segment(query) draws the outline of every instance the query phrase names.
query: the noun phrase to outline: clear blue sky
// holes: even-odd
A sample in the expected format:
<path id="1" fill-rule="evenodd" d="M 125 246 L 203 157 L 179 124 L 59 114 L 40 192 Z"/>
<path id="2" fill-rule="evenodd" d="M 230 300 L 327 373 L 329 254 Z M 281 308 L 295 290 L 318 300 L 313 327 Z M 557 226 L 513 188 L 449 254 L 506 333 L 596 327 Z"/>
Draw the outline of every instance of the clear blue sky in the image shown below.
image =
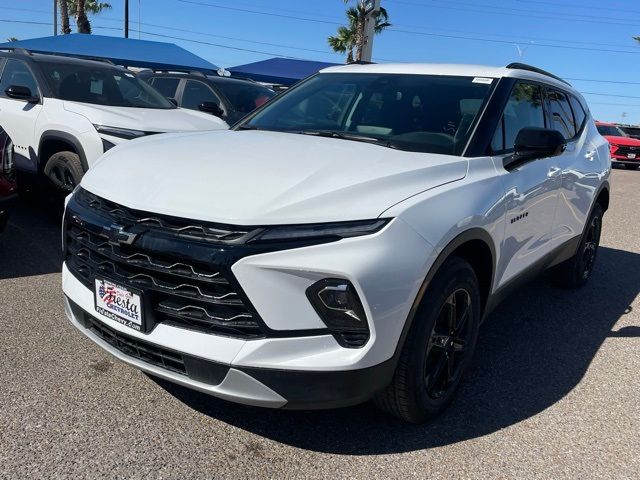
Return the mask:
<path id="1" fill-rule="evenodd" d="M 631 38 L 640 34 L 640 2 L 629 0 L 608 1 L 596 0 L 382 0 L 390 15 L 394 27 L 376 38 L 373 60 L 466 63 L 501 65 L 520 60 L 549 70 L 570 80 L 585 95 L 597 119 L 619 122 L 626 111 L 626 122 L 640 123 L 640 44 Z M 174 42 L 221 66 L 227 67 L 278 56 L 342 62 L 344 58 L 329 51 L 326 39 L 344 19 L 344 6 L 341 0 L 294 1 L 288 0 L 130 0 L 130 36 L 138 37 L 138 18 L 141 18 L 140 38 Z M 52 34 L 52 0 L 0 0 L 0 38 L 14 36 L 23 39 Z M 113 9 L 91 19 L 95 34 L 122 35 L 123 0 L 110 0 Z"/>

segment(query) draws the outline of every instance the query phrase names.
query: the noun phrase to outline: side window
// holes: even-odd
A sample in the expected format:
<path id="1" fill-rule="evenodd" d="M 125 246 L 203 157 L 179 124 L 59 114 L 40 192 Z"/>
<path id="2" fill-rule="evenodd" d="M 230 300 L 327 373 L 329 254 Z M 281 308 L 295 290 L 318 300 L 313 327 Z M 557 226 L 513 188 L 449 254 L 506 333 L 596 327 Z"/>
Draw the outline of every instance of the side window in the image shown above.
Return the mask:
<path id="1" fill-rule="evenodd" d="M 199 105 L 205 102 L 212 102 L 217 104 L 220 106 L 220 100 L 217 95 L 213 92 L 211 88 L 202 82 L 193 80 L 187 80 L 184 89 L 182 97 L 182 107 L 195 110 L 199 110 Z"/>
<path id="2" fill-rule="evenodd" d="M 551 124 L 550 128 L 557 130 L 563 134 L 564 138 L 568 140 L 572 138 L 576 135 L 576 125 L 573 117 L 572 112 L 567 95 L 558 91 L 552 90 L 548 90 L 548 97 L 551 120 Z"/>
<path id="3" fill-rule="evenodd" d="M 151 84 L 151 85 L 163 95 L 168 98 L 175 98 L 177 89 L 180 79 L 176 78 L 153 78 Z"/>
<path id="4" fill-rule="evenodd" d="M 524 83 L 517 83 L 513 90 L 506 106 L 500 123 L 492 142 L 492 147 L 494 152 L 507 151 L 514 148 L 516 137 L 521 129 L 527 127 L 545 127 L 545 118 L 542 97 L 542 92 L 540 87 L 536 85 Z"/>
<path id="5" fill-rule="evenodd" d="M 570 96 L 570 102 L 573 110 L 575 121 L 576 131 L 580 131 L 584 123 L 586 117 L 586 113 L 581 103 L 578 99 L 573 96 Z"/>
<path id="6" fill-rule="evenodd" d="M 29 88 L 33 96 L 38 93 L 37 83 L 28 67 L 21 61 L 13 59 L 8 59 L 2 74 L 2 78 L 0 80 L 0 95 L 4 95 L 5 90 L 11 86 L 21 86 Z"/>

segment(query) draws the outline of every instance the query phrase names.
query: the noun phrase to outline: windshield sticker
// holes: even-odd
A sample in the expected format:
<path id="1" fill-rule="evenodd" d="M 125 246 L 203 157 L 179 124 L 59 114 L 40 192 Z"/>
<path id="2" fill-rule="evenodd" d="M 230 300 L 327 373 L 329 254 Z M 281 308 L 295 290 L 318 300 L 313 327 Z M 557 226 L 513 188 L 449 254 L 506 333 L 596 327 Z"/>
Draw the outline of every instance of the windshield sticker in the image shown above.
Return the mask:
<path id="1" fill-rule="evenodd" d="M 473 80 L 473 83 L 487 84 L 491 84 L 493 80 L 492 78 L 479 77 L 475 77 Z"/>
<path id="2" fill-rule="evenodd" d="M 90 92 L 93 94 L 98 95 L 102 95 L 103 91 L 103 81 L 101 80 L 92 80 L 90 86 Z"/>

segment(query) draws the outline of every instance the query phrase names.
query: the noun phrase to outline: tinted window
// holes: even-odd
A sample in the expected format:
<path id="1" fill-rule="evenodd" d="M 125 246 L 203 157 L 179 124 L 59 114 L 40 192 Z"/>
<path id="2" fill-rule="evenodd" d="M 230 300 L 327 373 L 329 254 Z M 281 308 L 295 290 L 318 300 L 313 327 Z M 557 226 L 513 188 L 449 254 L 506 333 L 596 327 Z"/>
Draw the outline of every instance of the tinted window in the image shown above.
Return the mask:
<path id="1" fill-rule="evenodd" d="M 329 135 L 342 134 L 342 138 L 357 141 L 367 141 L 394 148 L 411 151 L 459 155 L 466 145 L 474 123 L 486 100 L 493 83 L 476 83 L 472 77 L 456 77 L 402 74 L 350 73 L 324 73 L 315 76 L 271 101 L 257 114 L 247 122 L 246 126 L 270 130 Z"/>
<path id="2" fill-rule="evenodd" d="M 575 121 L 576 130 L 580 130 L 582 127 L 586 117 L 585 111 L 578 99 L 573 96 L 570 96 L 570 101 L 574 115 Z"/>
<path id="3" fill-rule="evenodd" d="M 111 106 L 165 109 L 176 108 L 173 104 L 151 86 L 130 72 L 113 67 L 90 64 L 86 65 L 73 63 L 39 62 L 42 71 L 55 97 L 64 100 Z"/>
<path id="4" fill-rule="evenodd" d="M 180 79 L 174 78 L 153 78 L 152 83 L 153 87 L 167 98 L 175 98 L 177 89 Z"/>
<path id="5" fill-rule="evenodd" d="M 276 95 L 274 91 L 260 85 L 242 82 L 221 81 L 216 83 L 216 86 L 227 98 L 235 110 L 242 113 L 248 113 L 261 106 Z"/>
<path id="6" fill-rule="evenodd" d="M 514 148 L 516 137 L 521 129 L 527 127 L 545 127 L 545 120 L 544 111 L 542 103 L 542 95 L 541 88 L 535 85 L 523 83 L 518 83 L 512 92 L 504 111 L 501 122 L 492 142 L 493 151 L 510 150 Z"/>
<path id="7" fill-rule="evenodd" d="M 199 110 L 199 105 L 205 102 L 212 102 L 220 105 L 220 100 L 217 95 L 213 92 L 211 88 L 202 82 L 191 80 L 187 80 L 184 89 L 181 106 L 188 109 Z"/>
<path id="8" fill-rule="evenodd" d="M 9 59 L 6 64 L 2 73 L 2 77 L 0 81 L 0 92 L 4 93 L 7 88 L 11 86 L 21 86 L 29 88 L 32 95 L 38 94 L 38 90 L 37 83 L 30 70 L 23 62 L 13 59 Z"/>
<path id="9" fill-rule="evenodd" d="M 613 125 L 597 125 L 597 129 L 600 134 L 604 136 L 618 136 L 625 137 L 628 135 L 618 127 Z"/>
<path id="10" fill-rule="evenodd" d="M 562 133 L 565 139 L 570 139 L 574 137 L 576 133 L 576 127 L 569 101 L 565 94 L 554 90 L 548 90 L 548 96 L 551 119 L 551 128 L 557 130 Z"/>

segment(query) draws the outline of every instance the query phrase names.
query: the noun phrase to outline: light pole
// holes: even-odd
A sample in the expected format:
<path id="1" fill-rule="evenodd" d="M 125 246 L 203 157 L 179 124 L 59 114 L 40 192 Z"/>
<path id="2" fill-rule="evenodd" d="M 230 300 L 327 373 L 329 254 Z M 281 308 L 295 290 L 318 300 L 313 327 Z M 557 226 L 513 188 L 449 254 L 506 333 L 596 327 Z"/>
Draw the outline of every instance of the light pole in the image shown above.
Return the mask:
<path id="1" fill-rule="evenodd" d="M 124 37 L 127 38 L 129 37 L 129 0 L 125 0 L 124 7 Z"/>
<path id="2" fill-rule="evenodd" d="M 54 0 L 53 3 L 53 22 L 54 36 L 57 36 L 57 21 L 58 23 L 57 16 L 57 4 L 58 0 Z"/>
<path id="3" fill-rule="evenodd" d="M 377 15 L 380 9 L 381 0 L 363 0 L 365 8 L 365 16 L 364 41 L 362 51 L 361 61 L 366 62 L 371 62 L 372 57 L 373 45 Z"/>

